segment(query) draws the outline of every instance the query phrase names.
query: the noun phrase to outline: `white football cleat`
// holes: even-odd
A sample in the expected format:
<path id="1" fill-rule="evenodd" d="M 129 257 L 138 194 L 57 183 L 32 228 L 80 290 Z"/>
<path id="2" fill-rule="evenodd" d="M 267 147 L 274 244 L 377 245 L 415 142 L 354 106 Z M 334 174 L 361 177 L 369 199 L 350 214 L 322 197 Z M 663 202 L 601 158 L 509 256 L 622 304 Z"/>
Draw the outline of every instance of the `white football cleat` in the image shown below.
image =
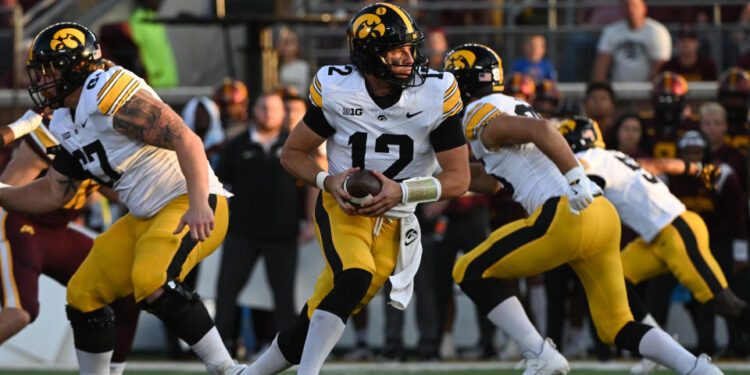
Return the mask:
<path id="1" fill-rule="evenodd" d="M 700 354 L 696 361 L 694 368 L 687 375 L 724 375 L 724 373 L 716 366 L 711 363 L 711 358 L 706 354 Z"/>
<path id="2" fill-rule="evenodd" d="M 570 370 L 570 365 L 564 356 L 557 351 L 555 344 L 549 337 L 544 342 L 540 353 L 535 353 L 528 351 L 522 353 L 525 358 L 516 365 L 516 369 L 526 368 L 522 375 L 546 375 L 567 374 Z"/>
<path id="3" fill-rule="evenodd" d="M 208 369 L 211 375 L 241 375 L 248 367 L 247 365 L 239 364 L 233 360 L 227 360 L 216 368 L 213 369 L 211 368 Z"/>
<path id="4" fill-rule="evenodd" d="M 642 360 L 634 365 L 630 369 L 630 373 L 634 375 L 647 375 L 656 370 L 656 368 L 660 365 L 654 361 L 644 358 Z"/>

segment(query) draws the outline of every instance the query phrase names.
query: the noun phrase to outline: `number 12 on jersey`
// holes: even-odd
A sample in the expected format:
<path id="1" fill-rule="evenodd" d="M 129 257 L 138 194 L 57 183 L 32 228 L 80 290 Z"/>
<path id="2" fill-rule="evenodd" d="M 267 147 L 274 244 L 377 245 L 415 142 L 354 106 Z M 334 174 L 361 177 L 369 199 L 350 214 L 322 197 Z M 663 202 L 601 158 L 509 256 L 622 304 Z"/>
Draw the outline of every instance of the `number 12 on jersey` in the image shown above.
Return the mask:
<path id="1" fill-rule="evenodd" d="M 390 153 L 390 145 L 398 146 L 399 150 L 399 158 L 389 166 L 386 170 L 382 172 L 385 176 L 391 179 L 395 178 L 413 159 L 414 155 L 414 142 L 412 138 L 407 135 L 385 134 L 381 134 L 375 141 L 375 152 L 380 153 Z M 356 132 L 350 136 L 348 144 L 352 146 L 352 167 L 355 168 L 365 169 L 365 161 L 366 155 L 368 134 L 364 132 Z"/>

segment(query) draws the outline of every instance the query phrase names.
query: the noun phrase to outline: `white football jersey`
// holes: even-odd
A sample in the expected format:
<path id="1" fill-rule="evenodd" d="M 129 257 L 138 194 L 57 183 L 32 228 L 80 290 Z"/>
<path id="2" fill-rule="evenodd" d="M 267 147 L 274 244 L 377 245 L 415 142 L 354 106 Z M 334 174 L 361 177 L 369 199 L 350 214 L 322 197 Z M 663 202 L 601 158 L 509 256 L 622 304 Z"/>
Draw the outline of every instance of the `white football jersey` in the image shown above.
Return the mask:
<path id="1" fill-rule="evenodd" d="M 518 116 L 541 118 L 529 104 L 519 99 L 501 94 L 491 94 L 483 97 L 467 106 L 463 120 L 464 134 L 470 143 L 474 155 L 483 162 L 487 174 L 495 177 L 503 184 L 503 188 L 511 192 L 514 200 L 520 203 L 528 213 L 532 213 L 547 200 L 553 197 L 566 195 L 569 187 L 565 178 L 554 163 L 540 150 L 532 143 L 502 147 L 496 150 L 488 150 L 481 141 L 480 135 L 485 126 L 496 116 L 502 113 Z M 601 192 L 598 186 L 592 182 L 591 187 L 593 193 Z"/>
<path id="2" fill-rule="evenodd" d="M 63 147 L 80 165 L 82 169 L 102 184 L 110 186 L 119 194 L 119 198 L 136 218 L 147 218 L 153 216 L 170 201 L 187 192 L 186 182 L 174 151 L 152 146 L 131 138 L 113 129 L 112 117 L 136 90 L 145 90 L 158 99 L 157 94 L 141 78 L 121 67 L 114 67 L 107 70 L 98 70 L 90 74 L 83 86 L 78 104 L 74 112 L 66 108 L 56 109 L 49 126 L 50 131 Z M 209 190 L 211 194 L 228 195 L 209 166 Z"/>
<path id="3" fill-rule="evenodd" d="M 456 81 L 452 73 L 444 73 L 428 70 L 424 84 L 404 89 L 397 103 L 384 109 L 377 105 L 368 93 L 363 76 L 351 65 L 339 66 L 324 66 L 317 73 L 310 87 L 310 100 L 313 105 L 321 108 L 326 120 L 335 131 L 327 140 L 326 145 L 329 173 L 336 174 L 356 166 L 381 172 L 391 179 L 400 180 L 416 177 L 431 176 L 437 167 L 435 152 L 430 141 L 430 133 L 448 117 L 459 113 L 463 107 Z"/>
<path id="4" fill-rule="evenodd" d="M 575 154 L 583 165 L 587 175 L 591 176 L 592 180 L 601 180 L 605 197 L 615 206 L 623 223 L 635 230 L 646 242 L 651 242 L 660 231 L 686 210 L 685 205 L 671 193 L 666 185 L 658 178 L 646 171 L 629 156 L 619 151 L 596 148 L 592 148 Z"/>

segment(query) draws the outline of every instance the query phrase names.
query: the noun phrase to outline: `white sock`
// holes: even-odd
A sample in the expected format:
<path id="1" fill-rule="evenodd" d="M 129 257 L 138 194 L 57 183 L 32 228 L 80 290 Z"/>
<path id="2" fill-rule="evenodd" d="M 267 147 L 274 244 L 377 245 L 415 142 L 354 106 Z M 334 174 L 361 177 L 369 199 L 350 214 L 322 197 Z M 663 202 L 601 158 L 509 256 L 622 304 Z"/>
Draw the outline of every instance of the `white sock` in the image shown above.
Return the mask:
<path id="1" fill-rule="evenodd" d="M 278 335 L 277 335 L 268 349 L 243 372 L 242 375 L 269 375 L 276 374 L 292 366 L 292 364 L 287 361 L 283 355 L 278 345 Z"/>
<path id="2" fill-rule="evenodd" d="M 671 336 L 659 328 L 652 328 L 643 336 L 639 344 L 639 350 L 641 355 L 665 366 L 677 372 L 682 375 L 685 375 L 694 368 L 696 357 L 673 340 Z"/>
<path id="3" fill-rule="evenodd" d="M 651 314 L 647 314 L 641 321 L 641 323 L 654 327 L 661 329 L 660 325 L 658 323 L 655 319 Z"/>
<path id="4" fill-rule="evenodd" d="M 90 353 L 76 348 L 76 354 L 79 365 L 80 375 L 110 375 L 110 363 L 113 351 L 112 350 L 101 353 Z"/>
<path id="5" fill-rule="evenodd" d="M 529 290 L 528 295 L 530 308 L 535 319 L 535 323 L 541 336 L 546 336 L 547 320 L 547 300 L 544 285 L 533 285 Z"/>
<path id="6" fill-rule="evenodd" d="M 317 375 L 319 372 L 325 360 L 343 333 L 345 326 L 344 322 L 335 314 L 322 310 L 317 309 L 312 315 L 302 354 L 301 361 L 297 373 L 299 375 Z"/>
<path id="7" fill-rule="evenodd" d="M 126 362 L 111 362 L 110 365 L 110 375 L 122 375 L 126 366 Z"/>
<path id="8" fill-rule="evenodd" d="M 492 309 L 487 316 L 489 320 L 506 333 L 518 344 L 524 357 L 528 356 L 540 354 L 544 341 L 529 319 L 516 296 L 508 298 Z"/>
<path id="9" fill-rule="evenodd" d="M 225 347 L 216 327 L 212 327 L 200 340 L 191 346 L 191 348 L 196 355 L 200 358 L 210 373 L 214 373 L 220 366 L 228 361 L 232 361 L 232 358 Z"/>

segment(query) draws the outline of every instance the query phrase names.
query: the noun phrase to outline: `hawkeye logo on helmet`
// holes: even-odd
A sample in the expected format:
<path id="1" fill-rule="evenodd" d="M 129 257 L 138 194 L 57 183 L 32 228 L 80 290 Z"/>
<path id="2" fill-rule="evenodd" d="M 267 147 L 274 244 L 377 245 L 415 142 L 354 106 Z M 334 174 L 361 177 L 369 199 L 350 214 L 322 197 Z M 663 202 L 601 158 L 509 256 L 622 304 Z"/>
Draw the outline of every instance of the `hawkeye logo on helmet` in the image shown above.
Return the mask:
<path id="1" fill-rule="evenodd" d="M 362 15 L 355 20 L 353 26 L 353 33 L 355 38 L 362 39 L 371 35 L 375 37 L 382 37 L 385 33 L 385 28 L 379 16 L 367 13 Z M 381 14 L 385 13 L 385 8 L 378 8 L 375 13 Z"/>
<path id="2" fill-rule="evenodd" d="M 570 120 L 566 120 L 558 125 L 558 129 L 562 135 L 566 135 L 573 132 L 575 130 L 576 126 L 576 125 L 575 121 Z"/>
<path id="3" fill-rule="evenodd" d="M 472 52 L 468 50 L 460 50 L 455 52 L 449 56 L 446 64 L 445 69 L 451 70 L 460 69 L 464 69 L 472 67 L 476 59 L 476 55 Z"/>
<path id="4" fill-rule="evenodd" d="M 73 28 L 66 28 L 58 31 L 54 34 L 50 43 L 50 48 L 55 51 L 60 50 L 67 48 L 70 49 L 74 49 L 84 45 L 85 39 L 85 34 L 80 30 Z"/>

